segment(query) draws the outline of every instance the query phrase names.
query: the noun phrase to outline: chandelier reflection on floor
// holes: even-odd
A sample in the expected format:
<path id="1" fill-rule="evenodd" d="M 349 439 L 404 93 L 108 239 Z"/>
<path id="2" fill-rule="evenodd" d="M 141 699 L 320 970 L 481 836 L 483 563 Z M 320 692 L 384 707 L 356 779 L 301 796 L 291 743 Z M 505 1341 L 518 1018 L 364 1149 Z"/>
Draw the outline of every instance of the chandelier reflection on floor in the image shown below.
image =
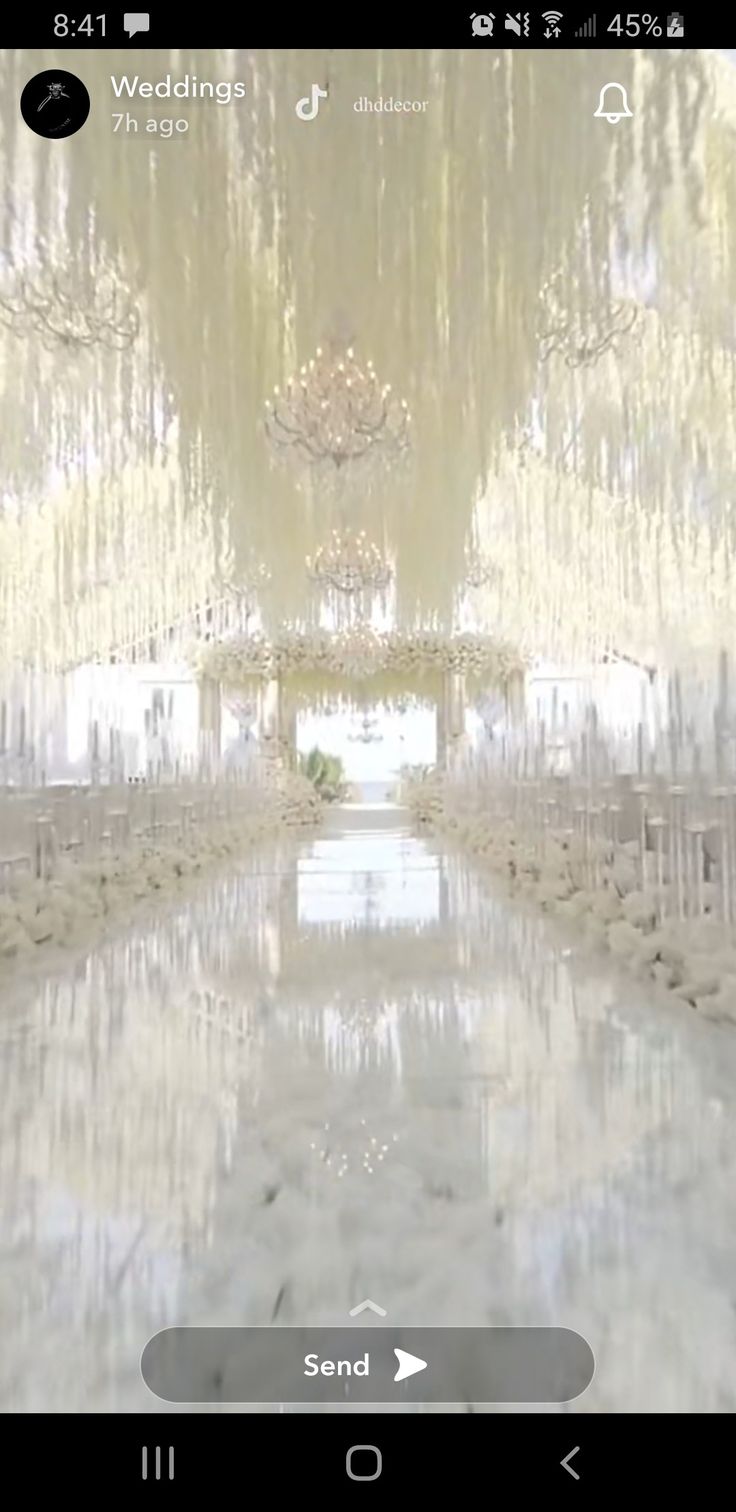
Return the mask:
<path id="1" fill-rule="evenodd" d="M 140 330 L 140 316 L 130 291 L 110 267 L 77 282 L 67 273 L 52 267 L 43 267 L 34 273 L 22 272 L 10 286 L 0 289 L 0 322 L 15 335 L 22 337 L 36 335 L 47 350 L 58 348 L 76 350 L 99 346 L 119 351 L 132 346 Z"/>
<path id="2" fill-rule="evenodd" d="M 328 351 L 318 346 L 316 354 L 283 389 L 275 387 L 272 399 L 266 402 L 265 427 L 275 453 L 308 468 L 340 472 L 346 465 L 370 461 L 385 465 L 396 461 L 409 447 L 409 414 L 407 402 L 396 398 L 389 383 L 381 385 L 371 360 L 363 368 L 357 363 L 352 345 L 344 349 L 334 346 Z"/>
<path id="3" fill-rule="evenodd" d="M 342 1129 L 326 1121 L 316 1139 L 310 1143 L 310 1152 L 333 1175 L 341 1179 L 346 1175 L 376 1174 L 381 1165 L 397 1153 L 395 1148 L 400 1136 L 394 1131 L 370 1132 L 371 1127 L 364 1116 L 358 1122 L 348 1119 Z M 325 1034 L 329 1064 L 341 1070 L 349 1069 L 354 1072 L 373 1056 L 387 1059 L 395 1055 L 396 1047 L 392 1012 L 383 1010 L 377 1014 L 373 1003 L 364 1008 L 358 1006 L 353 1010 L 351 1019 L 343 1019 L 338 1010 L 328 1008 L 325 1018 Z"/>

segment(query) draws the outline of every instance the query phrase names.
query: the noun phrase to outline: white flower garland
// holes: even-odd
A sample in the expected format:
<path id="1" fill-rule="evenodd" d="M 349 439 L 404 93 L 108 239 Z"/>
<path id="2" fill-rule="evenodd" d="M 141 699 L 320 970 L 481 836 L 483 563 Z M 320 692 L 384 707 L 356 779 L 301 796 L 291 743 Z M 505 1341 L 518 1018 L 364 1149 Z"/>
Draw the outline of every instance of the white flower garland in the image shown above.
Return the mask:
<path id="1" fill-rule="evenodd" d="M 285 632 L 271 642 L 261 637 L 246 637 L 197 646 L 193 656 L 195 670 L 232 688 L 254 680 L 316 673 L 356 683 L 389 674 L 405 676 L 408 688 L 413 678 L 419 681 L 433 674 L 454 673 L 474 676 L 501 685 L 524 671 L 524 658 L 508 644 L 488 636 L 464 633 L 449 637 L 432 632 L 368 632 L 363 629 L 355 632 L 331 633 L 326 631 Z"/>

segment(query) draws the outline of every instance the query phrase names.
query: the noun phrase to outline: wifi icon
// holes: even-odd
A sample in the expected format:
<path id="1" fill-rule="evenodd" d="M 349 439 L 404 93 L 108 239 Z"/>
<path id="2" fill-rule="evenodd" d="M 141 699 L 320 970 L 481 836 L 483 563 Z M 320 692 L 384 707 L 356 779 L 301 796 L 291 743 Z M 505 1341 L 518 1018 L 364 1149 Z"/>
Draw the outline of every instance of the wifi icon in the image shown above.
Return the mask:
<path id="1" fill-rule="evenodd" d="M 562 19 L 562 13 L 554 10 L 549 10 L 541 14 L 546 24 L 546 28 L 544 34 L 545 38 L 560 37 L 560 23 Z"/>

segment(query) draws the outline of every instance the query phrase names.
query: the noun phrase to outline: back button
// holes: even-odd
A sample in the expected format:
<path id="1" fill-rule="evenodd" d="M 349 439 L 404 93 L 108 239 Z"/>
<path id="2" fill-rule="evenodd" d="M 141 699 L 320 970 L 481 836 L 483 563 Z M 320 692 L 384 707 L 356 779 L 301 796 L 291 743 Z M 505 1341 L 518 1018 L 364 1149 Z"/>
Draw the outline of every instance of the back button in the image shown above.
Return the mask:
<path id="1" fill-rule="evenodd" d="M 570 1462 L 579 1452 L 580 1446 L 574 1446 L 560 1462 L 563 1469 L 576 1480 L 580 1480 L 580 1476 L 577 1470 L 573 1468 Z"/>

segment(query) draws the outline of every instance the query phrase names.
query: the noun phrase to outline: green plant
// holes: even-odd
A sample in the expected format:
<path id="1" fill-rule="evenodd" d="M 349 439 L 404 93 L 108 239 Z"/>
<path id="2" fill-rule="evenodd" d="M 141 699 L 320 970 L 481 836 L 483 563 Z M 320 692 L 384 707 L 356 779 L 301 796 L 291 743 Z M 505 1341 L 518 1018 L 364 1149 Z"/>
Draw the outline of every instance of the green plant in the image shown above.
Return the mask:
<path id="1" fill-rule="evenodd" d="M 320 798 L 325 802 L 331 803 L 341 801 L 346 795 L 347 788 L 344 778 L 344 765 L 340 757 L 324 752 L 319 747 L 315 747 L 306 754 L 301 754 L 299 758 L 299 772 L 311 781 Z"/>

